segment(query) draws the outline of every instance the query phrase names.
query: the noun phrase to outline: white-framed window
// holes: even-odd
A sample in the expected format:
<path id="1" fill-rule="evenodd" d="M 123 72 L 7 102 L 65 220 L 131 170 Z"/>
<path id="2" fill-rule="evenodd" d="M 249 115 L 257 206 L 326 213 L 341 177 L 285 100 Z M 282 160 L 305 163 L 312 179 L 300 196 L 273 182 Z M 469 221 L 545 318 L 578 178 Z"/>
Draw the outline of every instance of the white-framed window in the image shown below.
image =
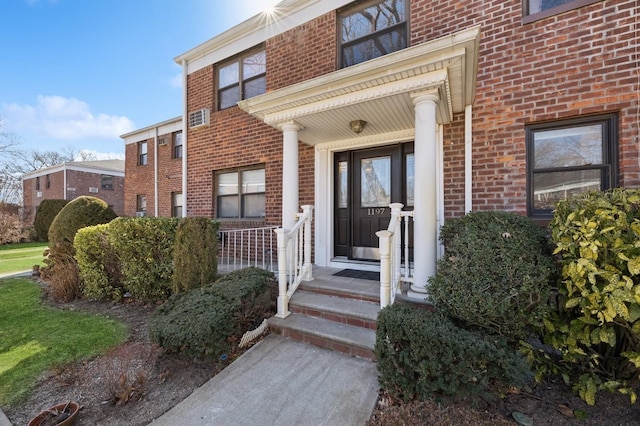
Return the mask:
<path id="1" fill-rule="evenodd" d="M 182 158 L 183 142 L 183 135 L 181 131 L 173 133 L 172 139 L 173 147 L 173 156 L 171 156 L 175 159 L 180 158 Z"/>
<path id="2" fill-rule="evenodd" d="M 523 23 L 531 22 L 568 11 L 569 10 L 574 9 L 604 0 L 523 0 Z"/>
<path id="3" fill-rule="evenodd" d="M 183 197 L 181 192 L 172 192 L 172 216 L 175 217 L 182 217 L 183 207 Z"/>
<path id="4" fill-rule="evenodd" d="M 148 163 L 147 150 L 147 144 L 146 140 L 138 143 L 138 165 L 147 165 Z"/>
<path id="5" fill-rule="evenodd" d="M 215 173 L 216 186 L 216 212 L 218 218 L 265 218 L 265 167 L 259 168 L 252 167 Z"/>
<path id="6" fill-rule="evenodd" d="M 248 53 L 238 56 L 227 62 L 221 64 L 218 68 L 218 83 L 217 87 L 218 105 L 219 110 L 225 109 L 234 106 L 241 100 L 248 99 L 266 92 L 266 51 L 263 49 L 250 51 Z"/>

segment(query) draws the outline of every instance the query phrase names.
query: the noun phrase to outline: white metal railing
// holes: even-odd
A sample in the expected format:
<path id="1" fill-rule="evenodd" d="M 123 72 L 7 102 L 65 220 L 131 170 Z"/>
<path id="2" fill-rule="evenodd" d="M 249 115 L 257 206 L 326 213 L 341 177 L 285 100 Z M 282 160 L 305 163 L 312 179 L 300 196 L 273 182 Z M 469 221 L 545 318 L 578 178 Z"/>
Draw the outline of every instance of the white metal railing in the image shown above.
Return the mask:
<path id="1" fill-rule="evenodd" d="M 275 225 L 270 227 L 239 229 L 228 229 L 219 231 L 218 264 L 218 270 L 225 272 L 230 272 L 248 267 L 253 266 L 275 272 L 276 259 L 277 253 L 277 240 L 274 236 Z"/>
<path id="2" fill-rule="evenodd" d="M 274 230 L 277 235 L 278 265 L 278 276 L 279 292 L 277 302 L 277 318 L 286 318 L 290 313 L 288 307 L 289 301 L 301 282 L 312 280 L 311 247 L 311 230 L 313 206 L 305 205 L 302 213 L 297 213 L 297 223 L 289 230 L 279 228 Z"/>
<path id="3" fill-rule="evenodd" d="M 396 294 L 399 293 L 400 283 L 405 282 L 413 283 L 413 269 L 410 262 L 409 241 L 409 224 L 414 216 L 414 211 L 402 211 L 404 205 L 400 203 L 390 203 L 391 213 L 391 219 L 387 230 L 382 230 L 375 233 L 379 238 L 380 258 L 380 306 L 383 308 L 394 303 Z M 401 243 L 404 239 L 404 245 Z"/>

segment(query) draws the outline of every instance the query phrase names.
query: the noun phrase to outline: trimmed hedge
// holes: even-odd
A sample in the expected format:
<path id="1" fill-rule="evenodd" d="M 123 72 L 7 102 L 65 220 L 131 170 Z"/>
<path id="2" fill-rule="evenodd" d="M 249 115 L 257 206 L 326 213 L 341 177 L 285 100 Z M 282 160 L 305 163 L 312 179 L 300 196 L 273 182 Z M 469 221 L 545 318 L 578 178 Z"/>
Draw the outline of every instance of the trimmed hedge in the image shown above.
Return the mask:
<path id="1" fill-rule="evenodd" d="M 66 241 L 72 244 L 75 237 L 76 232 L 83 227 L 107 223 L 117 217 L 116 213 L 110 208 L 106 202 L 98 198 L 89 196 L 82 196 L 73 200 L 62 208 L 51 224 L 48 234 L 49 240 L 51 247 Z"/>
<path id="2" fill-rule="evenodd" d="M 152 340 L 170 352 L 181 352 L 192 357 L 205 359 L 232 353 L 243 334 L 259 325 L 262 320 L 271 316 L 274 311 L 275 294 L 278 290 L 272 273 L 256 268 L 247 268 L 222 277 L 214 283 L 182 294 L 173 296 L 155 311 L 150 324 L 150 335 Z"/>
<path id="3" fill-rule="evenodd" d="M 113 250 L 118 254 L 123 287 L 136 299 L 147 301 L 165 300 L 171 293 L 171 279 L 173 272 L 173 249 L 176 231 L 180 218 L 157 218 L 153 217 L 137 218 L 129 218 L 121 217 L 110 222 L 107 239 Z"/>
<path id="4" fill-rule="evenodd" d="M 530 379 L 530 371 L 522 357 L 513 350 L 501 338 L 459 328 L 445 316 L 410 305 L 397 303 L 383 309 L 378 315 L 375 351 L 381 386 L 395 397 L 406 401 L 415 399 L 424 400 L 437 395 L 457 398 L 485 394 L 491 386 L 522 386 Z"/>
<path id="5" fill-rule="evenodd" d="M 441 229 L 441 239 L 445 245 L 445 256 L 439 261 L 436 275 L 429 280 L 428 292 L 433 303 L 447 315 L 464 323 L 466 328 L 478 328 L 489 333 L 503 336 L 510 341 L 525 339 L 542 328 L 542 321 L 549 310 L 548 301 L 554 269 L 550 246 L 543 230 L 528 218 L 513 213 L 494 211 L 470 213 L 466 216 L 449 221 Z"/>
<path id="6" fill-rule="evenodd" d="M 37 208 L 37 209 L 34 221 L 34 232 L 36 241 L 44 242 L 48 242 L 48 233 L 51 225 L 54 219 L 57 215 L 69 202 L 68 200 L 58 199 L 44 199 Z"/>
<path id="7" fill-rule="evenodd" d="M 217 235 L 219 223 L 204 217 L 188 217 L 181 220 L 177 228 L 173 256 L 172 290 L 174 294 L 200 287 L 213 282 L 217 274 Z"/>

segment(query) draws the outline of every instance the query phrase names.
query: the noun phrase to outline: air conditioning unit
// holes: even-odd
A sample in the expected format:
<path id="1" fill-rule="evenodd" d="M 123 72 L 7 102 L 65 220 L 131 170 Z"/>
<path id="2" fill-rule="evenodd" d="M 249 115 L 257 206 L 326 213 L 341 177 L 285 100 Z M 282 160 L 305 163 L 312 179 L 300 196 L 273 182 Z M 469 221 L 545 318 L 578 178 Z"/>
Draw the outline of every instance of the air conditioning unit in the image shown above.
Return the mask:
<path id="1" fill-rule="evenodd" d="M 189 124 L 190 128 L 194 128 L 210 124 L 209 123 L 209 109 L 204 108 L 197 111 L 193 112 L 189 114 Z"/>
<path id="2" fill-rule="evenodd" d="M 97 193 L 99 192 L 97 187 L 89 187 L 89 193 Z"/>
<path id="3" fill-rule="evenodd" d="M 137 211 L 136 213 L 136 217 L 146 217 L 146 211 Z"/>
<path id="4" fill-rule="evenodd" d="M 158 146 L 164 146 L 168 144 L 168 138 L 166 137 L 160 137 L 162 138 L 158 138 Z"/>
<path id="5" fill-rule="evenodd" d="M 43 195 L 42 191 L 37 191 L 36 193 L 36 197 L 39 198 L 41 198 Z"/>

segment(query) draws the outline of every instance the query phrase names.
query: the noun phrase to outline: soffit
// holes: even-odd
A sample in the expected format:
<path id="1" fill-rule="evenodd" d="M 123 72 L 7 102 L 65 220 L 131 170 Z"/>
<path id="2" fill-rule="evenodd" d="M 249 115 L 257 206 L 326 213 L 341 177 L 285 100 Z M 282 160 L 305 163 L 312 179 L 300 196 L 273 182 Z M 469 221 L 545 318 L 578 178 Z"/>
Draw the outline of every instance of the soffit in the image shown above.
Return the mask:
<path id="1" fill-rule="evenodd" d="M 439 123 L 445 124 L 451 121 L 454 114 L 464 111 L 465 106 L 473 103 L 475 93 L 480 27 L 475 27 L 322 76 L 242 101 L 238 104 L 240 108 L 275 128 L 292 122 L 300 126 L 299 139 L 309 145 L 352 138 L 356 135 L 350 130 L 349 123 L 358 119 L 368 121 L 365 130 L 360 136 L 384 134 L 413 129 L 415 117 L 412 97 L 423 92 L 436 92 L 440 99 L 437 106 L 437 119 Z"/>

